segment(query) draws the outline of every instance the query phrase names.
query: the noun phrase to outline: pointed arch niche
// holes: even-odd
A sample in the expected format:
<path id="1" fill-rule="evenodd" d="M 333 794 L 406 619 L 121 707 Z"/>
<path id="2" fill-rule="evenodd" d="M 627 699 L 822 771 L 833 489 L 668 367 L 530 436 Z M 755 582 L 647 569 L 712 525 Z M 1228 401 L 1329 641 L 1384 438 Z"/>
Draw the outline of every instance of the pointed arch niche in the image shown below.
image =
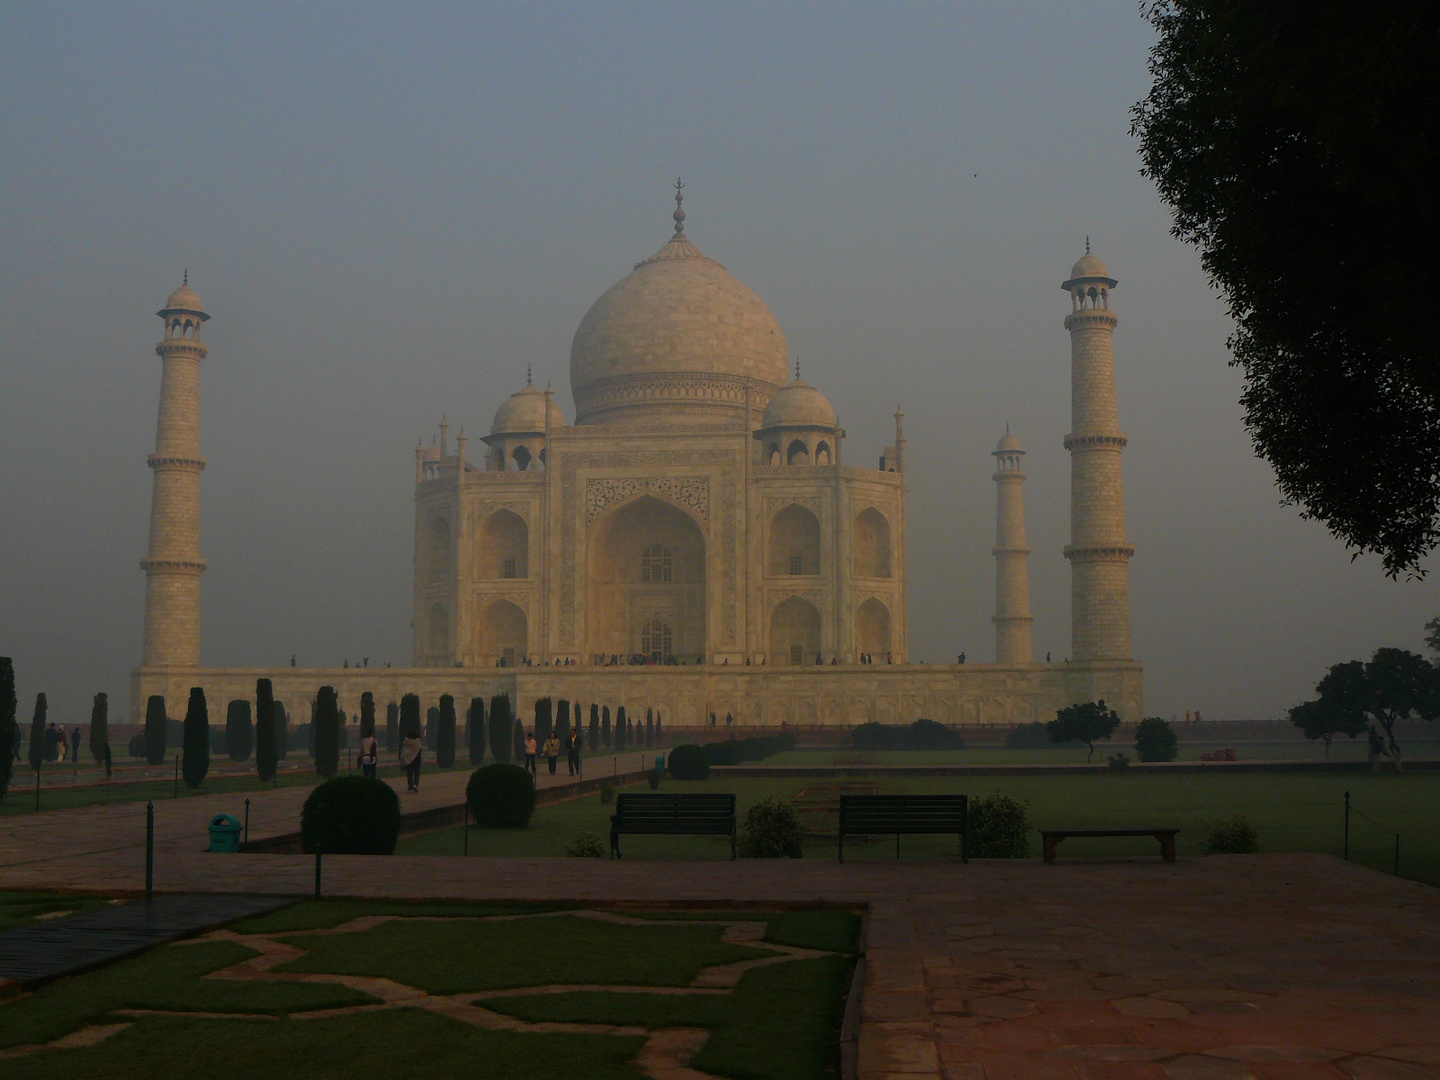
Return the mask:
<path id="1" fill-rule="evenodd" d="M 869 653 L 881 659 L 892 651 L 891 616 L 888 608 L 878 598 L 870 597 L 857 610 L 855 620 L 856 647 L 860 652 Z"/>
<path id="2" fill-rule="evenodd" d="M 814 664 L 821 647 L 821 625 L 820 612 L 814 605 L 798 596 L 791 596 L 777 606 L 771 613 L 769 632 L 769 663 L 773 666 L 800 664 Z"/>
<path id="3" fill-rule="evenodd" d="M 888 520 L 873 506 L 856 516 L 854 530 L 854 573 L 856 577 L 887 578 L 892 577 L 891 532 Z"/>
<path id="4" fill-rule="evenodd" d="M 792 503 L 775 514 L 770 521 L 767 561 L 767 572 L 773 576 L 796 575 L 818 575 L 821 571 L 820 521 L 816 514 L 804 507 Z"/>
<path id="5" fill-rule="evenodd" d="M 689 513 L 655 495 L 645 494 L 611 510 L 593 525 L 587 539 L 586 650 L 588 654 L 628 656 L 644 652 L 644 629 L 658 619 L 670 628 L 673 655 L 691 662 L 706 651 L 706 541 L 700 526 Z"/>
<path id="6" fill-rule="evenodd" d="M 484 579 L 528 579 L 528 555 L 529 537 L 527 524 L 517 513 L 507 509 L 500 509 L 488 516 L 481 525 L 477 539 L 477 577 Z"/>
<path id="7" fill-rule="evenodd" d="M 491 666 L 503 660 L 508 667 L 520 662 L 528 652 L 528 617 L 521 607 L 509 600 L 497 599 L 485 606 L 477 622 L 476 650 L 480 665 Z"/>

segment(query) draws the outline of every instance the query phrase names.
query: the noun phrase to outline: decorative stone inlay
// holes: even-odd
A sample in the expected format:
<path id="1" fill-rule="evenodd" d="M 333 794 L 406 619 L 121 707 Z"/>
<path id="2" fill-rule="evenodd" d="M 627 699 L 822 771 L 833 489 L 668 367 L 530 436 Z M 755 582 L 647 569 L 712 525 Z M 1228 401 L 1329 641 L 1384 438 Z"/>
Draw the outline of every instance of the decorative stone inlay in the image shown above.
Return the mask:
<path id="1" fill-rule="evenodd" d="M 810 603 L 818 610 L 823 610 L 824 591 L 820 589 L 772 589 L 767 591 L 767 604 L 768 610 L 772 611 L 791 597 L 798 597 Z"/>
<path id="2" fill-rule="evenodd" d="M 1135 555 L 1135 547 L 1128 545 L 1121 545 L 1101 547 L 1073 547 L 1067 545 L 1064 549 L 1064 557 L 1069 560 L 1083 562 L 1127 560 Z"/>
<path id="3" fill-rule="evenodd" d="M 476 594 L 477 612 L 482 612 L 492 604 L 498 601 L 506 601 L 512 603 L 523 610 L 528 616 L 530 611 L 530 593 L 526 591 L 506 591 L 502 592 L 481 592 Z"/>
<path id="4" fill-rule="evenodd" d="M 205 459 L 177 456 L 171 456 L 152 454 L 147 457 L 147 464 L 151 469 L 170 468 L 187 468 L 202 472 L 206 467 Z"/>
<path id="5" fill-rule="evenodd" d="M 692 511 L 699 519 L 705 531 L 709 532 L 710 493 L 708 476 L 693 477 L 647 477 L 587 479 L 585 497 L 587 526 L 612 507 L 643 491 L 652 491 Z"/>
<path id="6" fill-rule="evenodd" d="M 1066 450 L 1087 449 L 1104 449 L 1123 450 L 1128 444 L 1128 438 L 1121 433 L 1111 434 L 1066 435 L 1063 441 L 1063 445 Z"/>
<path id="7" fill-rule="evenodd" d="M 765 513 L 768 520 L 779 510 L 789 505 L 794 504 L 802 507 L 814 513 L 818 519 L 820 515 L 821 503 L 819 498 L 814 496 L 795 496 L 780 495 L 776 496 L 767 496 L 765 500 Z"/>
<path id="8" fill-rule="evenodd" d="M 202 559 L 193 560 L 148 558 L 141 560 L 140 565 L 146 572 L 153 572 L 188 574 L 200 574 L 207 568 L 207 562 Z"/>
<path id="9" fill-rule="evenodd" d="M 484 522 L 495 513 L 502 510 L 507 510 L 515 514 L 529 525 L 529 515 L 531 507 L 529 501 L 519 502 L 504 502 L 482 501 L 474 504 L 473 511 L 473 520 L 477 526 Z"/>

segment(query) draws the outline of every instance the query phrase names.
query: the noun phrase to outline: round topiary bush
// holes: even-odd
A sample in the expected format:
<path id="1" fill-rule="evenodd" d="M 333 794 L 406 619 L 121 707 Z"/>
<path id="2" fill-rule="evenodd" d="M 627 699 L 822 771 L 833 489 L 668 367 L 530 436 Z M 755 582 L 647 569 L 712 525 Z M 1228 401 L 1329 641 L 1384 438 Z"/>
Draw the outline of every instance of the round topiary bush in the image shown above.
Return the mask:
<path id="1" fill-rule="evenodd" d="M 604 858 L 607 853 L 605 842 L 598 834 L 592 831 L 587 831 L 580 834 L 567 848 L 566 854 L 570 857 L 583 858 Z"/>
<path id="2" fill-rule="evenodd" d="M 526 828 L 535 808 L 536 796 L 534 783 L 526 768 L 508 763 L 501 763 L 482 767 L 473 773 L 466 787 L 466 800 L 475 824 L 480 827 L 497 828 Z"/>
<path id="3" fill-rule="evenodd" d="M 711 766 L 739 765 L 741 761 L 739 742 L 733 738 L 720 742 L 705 743 L 702 748 L 707 763 Z"/>
<path id="4" fill-rule="evenodd" d="M 970 858 L 1024 858 L 1028 855 L 1030 829 L 1026 805 L 1002 794 L 996 793 L 970 800 L 967 811 L 966 853 Z"/>
<path id="5" fill-rule="evenodd" d="M 318 838 L 323 854 L 393 854 L 400 828 L 400 807 L 397 795 L 388 784 L 377 779 L 350 775 L 327 780 L 313 789 L 306 801 L 302 813 L 302 842 L 305 853 L 314 853 Z"/>
<path id="6" fill-rule="evenodd" d="M 1242 815 L 1237 814 L 1229 819 L 1210 823 L 1205 842 L 1205 854 L 1250 854 L 1258 852 L 1258 832 L 1250 822 Z"/>
<path id="7" fill-rule="evenodd" d="M 738 838 L 738 855 L 747 858 L 802 858 L 804 833 L 798 812 L 792 803 L 786 800 L 778 800 L 771 797 L 749 808 Z"/>
<path id="8" fill-rule="evenodd" d="M 704 780 L 709 778 L 710 764 L 704 749 L 696 744 L 684 744 L 673 749 L 667 759 L 667 766 L 671 776 L 677 780 Z"/>

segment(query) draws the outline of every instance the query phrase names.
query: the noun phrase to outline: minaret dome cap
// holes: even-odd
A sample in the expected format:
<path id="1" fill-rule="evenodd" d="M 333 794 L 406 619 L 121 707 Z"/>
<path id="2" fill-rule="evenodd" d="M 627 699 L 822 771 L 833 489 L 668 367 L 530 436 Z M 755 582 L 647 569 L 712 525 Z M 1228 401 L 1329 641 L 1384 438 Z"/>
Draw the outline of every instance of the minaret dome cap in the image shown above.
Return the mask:
<path id="1" fill-rule="evenodd" d="M 1087 242 L 1087 251 L 1072 266 L 1069 279 L 1062 283 L 1062 288 L 1069 292 L 1075 286 L 1082 283 L 1102 284 L 1109 288 L 1117 287 L 1118 281 L 1111 277 L 1107 267 L 1100 259 L 1089 251 Z"/>
<path id="2" fill-rule="evenodd" d="M 200 297 L 189 287 L 187 283 L 173 291 L 168 298 L 164 308 L 156 314 L 164 316 L 174 313 L 187 313 L 199 316 L 202 321 L 208 320 L 209 315 L 205 313 Z"/>
<path id="3" fill-rule="evenodd" d="M 998 443 L 994 453 L 1024 453 L 1020 440 L 1014 435 L 1007 430 Z"/>

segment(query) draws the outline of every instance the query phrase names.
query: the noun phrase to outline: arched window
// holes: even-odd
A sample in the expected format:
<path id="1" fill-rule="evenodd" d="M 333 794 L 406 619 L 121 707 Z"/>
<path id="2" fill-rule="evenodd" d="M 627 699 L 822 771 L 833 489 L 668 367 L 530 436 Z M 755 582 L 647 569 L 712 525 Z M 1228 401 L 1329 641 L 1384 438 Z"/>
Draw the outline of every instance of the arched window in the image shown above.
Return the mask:
<path id="1" fill-rule="evenodd" d="M 787 465 L 810 465 L 810 453 L 803 440 L 795 439 L 790 444 L 787 450 Z"/>
<path id="2" fill-rule="evenodd" d="M 667 583 L 673 581 L 673 555 L 672 550 L 659 542 L 645 548 L 642 553 L 642 581 L 648 583 Z"/>
<path id="3" fill-rule="evenodd" d="M 654 663 L 668 663 L 673 656 L 673 638 L 671 626 L 659 618 L 647 621 L 642 627 L 641 640 L 641 652 Z"/>

